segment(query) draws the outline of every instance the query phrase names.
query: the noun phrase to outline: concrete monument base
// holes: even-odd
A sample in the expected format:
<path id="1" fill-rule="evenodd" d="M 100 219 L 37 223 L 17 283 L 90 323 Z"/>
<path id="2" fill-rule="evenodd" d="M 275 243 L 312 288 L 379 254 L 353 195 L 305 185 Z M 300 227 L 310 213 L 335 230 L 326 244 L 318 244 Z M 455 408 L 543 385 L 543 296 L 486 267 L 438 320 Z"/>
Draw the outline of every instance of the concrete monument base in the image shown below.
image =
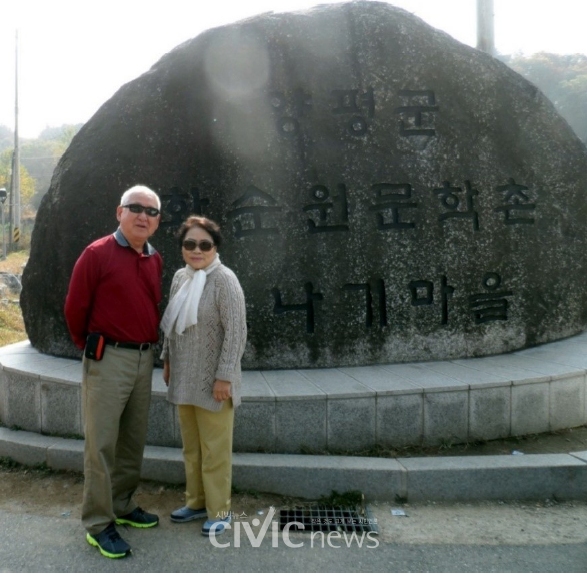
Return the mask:
<path id="1" fill-rule="evenodd" d="M 234 451 L 244 453 L 333 453 L 356 452 L 377 445 L 396 447 L 487 440 L 572 428 L 587 423 L 587 352 L 587 332 L 567 339 L 504 355 L 474 359 L 326 369 L 250 371 L 243 372 L 243 405 L 236 411 Z M 0 419 L 6 427 L 63 437 L 83 437 L 81 398 L 81 362 L 42 354 L 25 341 L 0 348 Z M 155 369 L 147 445 L 165 447 L 181 447 L 181 441 L 175 407 L 167 402 L 161 369 Z"/>

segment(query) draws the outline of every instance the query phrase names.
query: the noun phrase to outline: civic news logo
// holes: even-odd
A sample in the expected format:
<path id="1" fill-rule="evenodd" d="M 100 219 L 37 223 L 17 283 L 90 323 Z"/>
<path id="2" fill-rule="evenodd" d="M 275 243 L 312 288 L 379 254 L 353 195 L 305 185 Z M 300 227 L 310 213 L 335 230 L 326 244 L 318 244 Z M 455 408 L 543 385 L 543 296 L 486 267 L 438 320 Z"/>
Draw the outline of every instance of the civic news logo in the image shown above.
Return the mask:
<path id="1" fill-rule="evenodd" d="M 271 507 L 263 522 L 256 518 L 251 521 L 235 521 L 230 524 L 225 524 L 226 530 L 232 530 L 234 534 L 233 541 L 221 542 L 217 539 L 215 530 L 210 530 L 210 543 L 217 548 L 226 548 L 232 546 L 239 549 L 243 540 L 247 540 L 254 549 L 260 547 L 265 539 L 269 536 L 271 540 L 271 546 L 277 548 L 281 540 L 285 545 L 291 548 L 299 548 L 304 546 L 308 541 L 293 542 L 290 537 L 290 530 L 297 532 L 305 530 L 305 524 L 295 521 L 289 522 L 284 525 L 280 537 L 279 523 L 273 519 L 275 515 L 275 508 Z M 377 548 L 379 544 L 376 532 L 371 531 L 358 533 L 354 532 L 349 533 L 337 530 L 328 532 L 315 531 L 311 532 L 309 543 L 312 548 L 316 545 L 322 548 L 328 546 L 332 548 L 349 547 L 355 545 L 362 548 L 363 544 L 368 548 Z M 253 527 L 260 527 L 257 534 L 253 531 Z"/>

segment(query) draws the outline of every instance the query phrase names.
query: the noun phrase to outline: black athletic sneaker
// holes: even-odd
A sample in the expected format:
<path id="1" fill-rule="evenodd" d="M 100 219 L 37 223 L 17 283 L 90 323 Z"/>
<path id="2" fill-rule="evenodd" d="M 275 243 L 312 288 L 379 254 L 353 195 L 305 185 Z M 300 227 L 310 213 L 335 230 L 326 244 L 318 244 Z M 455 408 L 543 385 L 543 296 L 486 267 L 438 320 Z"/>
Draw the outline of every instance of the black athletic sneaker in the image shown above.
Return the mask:
<path id="1" fill-rule="evenodd" d="M 113 522 L 111 524 L 97 535 L 92 535 L 88 532 L 85 538 L 90 545 L 97 547 L 102 555 L 109 558 L 122 558 L 126 556 L 131 552 L 131 548 L 118 533 Z"/>
<path id="2" fill-rule="evenodd" d="M 159 517 L 154 514 L 146 512 L 138 506 L 131 513 L 117 518 L 116 520 L 116 524 L 126 524 L 138 528 L 148 528 L 156 526 L 159 522 Z"/>

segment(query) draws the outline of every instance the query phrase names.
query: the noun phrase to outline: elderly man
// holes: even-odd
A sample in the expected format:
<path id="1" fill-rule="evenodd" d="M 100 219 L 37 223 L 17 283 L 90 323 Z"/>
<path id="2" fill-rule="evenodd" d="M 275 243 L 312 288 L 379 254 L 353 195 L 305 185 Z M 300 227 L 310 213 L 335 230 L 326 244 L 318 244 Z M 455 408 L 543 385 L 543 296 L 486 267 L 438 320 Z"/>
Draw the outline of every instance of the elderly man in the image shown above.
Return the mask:
<path id="1" fill-rule="evenodd" d="M 115 233 L 97 240 L 86 247 L 74 267 L 65 304 L 65 317 L 74 343 L 85 351 L 83 360 L 82 401 L 85 421 L 84 486 L 82 517 L 88 543 L 99 548 L 102 555 L 111 558 L 120 558 L 130 554 L 131 548 L 118 534 L 115 524 L 127 524 L 141 529 L 156 526 L 159 520 L 157 516 L 144 511 L 134 502 L 133 495 L 138 485 L 146 437 L 153 365 L 152 345 L 158 341 L 159 306 L 161 295 L 162 257 L 147 241 L 156 230 L 160 220 L 160 200 L 155 192 L 144 186 L 135 186 L 124 192 L 116 212 L 119 226 Z"/>

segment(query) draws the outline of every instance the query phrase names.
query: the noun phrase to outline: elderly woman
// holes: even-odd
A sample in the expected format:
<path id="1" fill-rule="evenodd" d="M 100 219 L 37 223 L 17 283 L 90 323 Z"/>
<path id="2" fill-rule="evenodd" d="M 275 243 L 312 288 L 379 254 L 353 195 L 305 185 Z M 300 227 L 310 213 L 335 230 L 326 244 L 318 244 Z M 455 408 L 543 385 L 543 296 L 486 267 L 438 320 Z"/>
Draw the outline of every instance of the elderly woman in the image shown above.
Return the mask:
<path id="1" fill-rule="evenodd" d="M 240 363 L 246 340 L 246 317 L 243 291 L 235 274 L 220 262 L 218 251 L 222 238 L 218 224 L 204 217 L 191 216 L 181 226 L 178 233 L 182 253 L 186 266 L 176 272 L 171 287 L 169 303 L 160 324 L 165 336 L 162 356 L 164 363 L 163 377 L 168 387 L 168 400 L 177 406 L 182 439 L 186 476 L 186 495 L 185 506 L 171 513 L 171 521 L 181 523 L 207 517 L 201 534 L 222 533 L 231 520 L 232 446 L 234 410 L 240 403 L 241 368 Z"/>

